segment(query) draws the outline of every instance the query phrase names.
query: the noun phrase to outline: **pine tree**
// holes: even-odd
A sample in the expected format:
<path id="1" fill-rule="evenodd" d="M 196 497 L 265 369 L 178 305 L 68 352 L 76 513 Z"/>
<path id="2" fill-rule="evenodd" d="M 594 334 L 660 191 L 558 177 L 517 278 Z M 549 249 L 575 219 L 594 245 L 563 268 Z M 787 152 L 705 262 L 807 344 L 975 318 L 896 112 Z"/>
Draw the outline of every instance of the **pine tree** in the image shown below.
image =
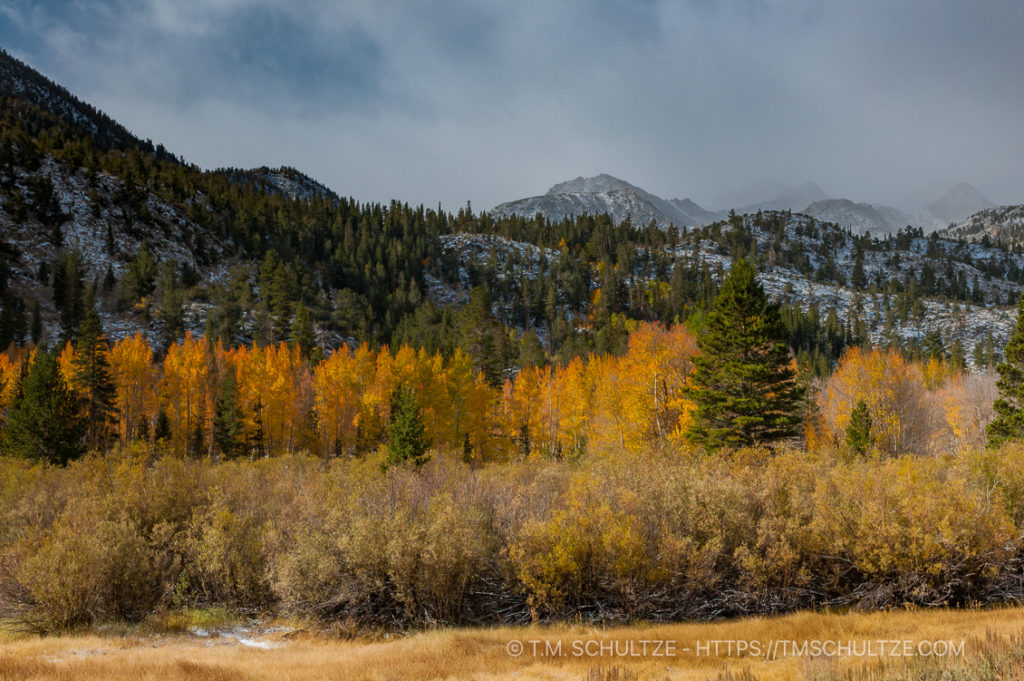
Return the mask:
<path id="1" fill-rule="evenodd" d="M 954 340 L 954 341 L 951 347 L 950 358 L 950 363 L 959 371 L 965 371 L 967 364 L 966 356 L 962 341 L 958 338 Z"/>
<path id="2" fill-rule="evenodd" d="M 387 429 L 388 441 L 386 458 L 382 466 L 385 470 L 389 467 L 409 463 L 419 467 L 431 458 L 425 454 L 430 442 L 425 434 L 425 430 L 415 392 L 411 388 L 403 387 L 396 390 L 392 400 L 391 413 L 391 421 Z"/>
<path id="3" fill-rule="evenodd" d="M 55 306 L 59 314 L 62 341 L 72 340 L 75 336 L 84 313 L 85 271 L 81 253 L 75 249 L 70 251 L 62 251 L 55 266 L 53 277 L 53 297 Z"/>
<path id="4" fill-rule="evenodd" d="M 294 320 L 292 326 L 292 340 L 299 348 L 303 356 L 310 359 L 315 363 L 318 358 L 313 357 L 314 350 L 316 349 L 313 328 L 308 309 L 301 301 L 297 304 Z"/>
<path id="5" fill-rule="evenodd" d="M 74 374 L 73 382 L 79 395 L 79 409 L 85 421 L 86 432 L 85 443 L 88 448 L 102 449 L 109 441 L 114 417 L 116 390 L 112 380 L 108 356 L 108 348 L 98 314 L 93 306 L 89 305 L 81 325 L 75 349 Z"/>
<path id="6" fill-rule="evenodd" d="M 974 366 L 976 370 L 984 370 L 987 366 L 985 358 L 984 342 L 980 340 L 974 344 L 973 357 Z"/>
<path id="7" fill-rule="evenodd" d="M 60 375 L 55 356 L 51 353 L 39 348 L 36 352 L 31 366 L 21 384 L 20 390 L 10 410 L 4 431 L 3 452 L 8 455 L 62 465 L 84 454 L 83 440 L 84 428 L 74 397 Z"/>
<path id="8" fill-rule="evenodd" d="M 242 453 L 243 435 L 241 407 L 239 401 L 238 384 L 234 369 L 229 366 L 221 383 L 220 392 L 215 407 L 213 437 L 214 445 L 218 453 L 225 458 L 234 458 Z"/>
<path id="9" fill-rule="evenodd" d="M 872 424 L 869 410 L 865 401 L 860 399 L 850 414 L 850 421 L 846 431 L 846 443 L 853 451 L 860 455 L 865 455 L 870 445 L 870 436 Z"/>
<path id="10" fill-rule="evenodd" d="M 712 449 L 728 446 L 741 446 L 793 437 L 797 434 L 803 416 L 799 405 L 803 392 L 797 381 L 786 340 L 786 334 L 777 306 L 770 303 L 756 277 L 755 269 L 742 258 L 734 263 L 705 321 L 704 331 L 697 342 L 701 352 L 696 358 L 692 386 L 688 392 L 696 407 L 692 426 L 688 434 L 690 440 Z"/>
<path id="11" fill-rule="evenodd" d="M 160 279 L 161 303 L 158 312 L 158 317 L 163 326 L 162 333 L 164 346 L 168 347 L 178 339 L 185 332 L 184 307 L 184 298 L 173 262 L 165 262 L 160 269 Z"/>
<path id="12" fill-rule="evenodd" d="M 997 417 L 987 425 L 988 442 L 989 446 L 997 446 L 1005 441 L 1024 439 L 1024 295 L 1018 303 L 1018 316 L 1015 330 L 1005 348 L 1003 362 L 996 367 L 999 377 L 996 385 L 1001 396 L 992 403 Z"/>
<path id="13" fill-rule="evenodd" d="M 42 338 L 43 331 L 40 306 L 38 299 L 34 299 L 32 307 L 30 333 L 31 339 L 34 344 L 39 344 Z"/>
<path id="14" fill-rule="evenodd" d="M 170 440 L 172 433 L 171 434 L 170 420 L 165 410 L 160 409 L 158 415 L 154 430 L 154 440 L 158 442 Z"/>

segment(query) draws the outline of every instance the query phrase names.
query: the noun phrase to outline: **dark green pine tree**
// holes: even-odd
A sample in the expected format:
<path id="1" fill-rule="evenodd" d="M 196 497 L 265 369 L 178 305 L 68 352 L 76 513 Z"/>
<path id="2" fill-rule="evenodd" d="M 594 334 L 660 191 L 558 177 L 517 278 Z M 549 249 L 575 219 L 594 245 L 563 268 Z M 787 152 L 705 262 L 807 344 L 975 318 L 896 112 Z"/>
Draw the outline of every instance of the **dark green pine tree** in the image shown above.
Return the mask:
<path id="1" fill-rule="evenodd" d="M 35 344 L 39 344 L 42 338 L 43 330 L 40 307 L 38 299 L 34 299 L 32 307 L 30 333 L 32 342 Z"/>
<path id="2" fill-rule="evenodd" d="M 37 352 L 10 410 L 4 431 L 3 452 L 8 455 L 62 465 L 83 455 L 85 451 L 83 444 L 84 427 L 75 399 L 59 373 L 55 356 L 41 348 Z"/>
<path id="3" fill-rule="evenodd" d="M 411 464 L 419 466 L 427 462 L 430 458 L 426 453 L 429 443 L 425 430 L 415 392 L 406 386 L 397 389 L 392 399 L 390 422 L 387 431 L 388 441 L 386 458 L 382 465 L 383 470 L 396 465 Z"/>
<path id="4" fill-rule="evenodd" d="M 804 417 L 799 405 L 804 391 L 797 381 L 786 340 L 787 336 L 777 306 L 769 302 L 752 266 L 741 258 L 734 263 L 706 318 L 703 331 L 698 340 L 699 354 L 695 359 L 695 369 L 689 394 L 696 406 L 693 423 L 688 434 L 690 440 L 712 450 L 727 446 L 743 446 L 774 441 L 795 436 Z"/>
<path id="5" fill-rule="evenodd" d="M 61 252 L 55 266 L 52 285 L 54 303 L 59 315 L 62 342 L 70 340 L 75 337 L 85 310 L 84 296 L 85 290 L 85 270 L 81 253 L 75 250 Z"/>
<path id="6" fill-rule="evenodd" d="M 154 430 L 153 438 L 157 442 L 165 442 L 169 440 L 171 436 L 170 420 L 166 412 L 160 408 Z"/>
<path id="7" fill-rule="evenodd" d="M 219 395 L 215 406 L 213 436 L 214 447 L 221 456 L 227 459 L 237 457 L 243 453 L 244 437 L 237 379 L 233 368 L 229 366 L 221 383 Z"/>
<path id="8" fill-rule="evenodd" d="M 319 360 L 319 356 L 314 356 L 314 353 L 317 349 L 315 343 L 314 331 L 308 308 L 300 301 L 297 306 L 292 327 L 292 342 L 298 346 L 303 356 L 315 363 Z"/>
<path id="9" fill-rule="evenodd" d="M 108 347 L 98 314 L 93 306 L 89 304 L 80 327 L 78 339 L 75 345 L 74 382 L 79 396 L 79 410 L 85 421 L 85 444 L 87 448 L 102 450 L 109 442 L 112 432 L 116 391 L 112 380 L 108 358 Z"/>
<path id="10" fill-rule="evenodd" d="M 865 400 L 859 400 L 850 415 L 850 421 L 846 430 L 846 443 L 856 454 L 865 455 L 870 445 L 870 437 L 872 424 L 869 410 Z"/>
<path id="11" fill-rule="evenodd" d="M 963 342 L 958 338 L 952 343 L 950 354 L 950 362 L 957 370 L 962 371 L 966 370 L 967 362 Z"/>
<path id="12" fill-rule="evenodd" d="M 999 377 L 996 385 L 1001 395 L 992 403 L 997 417 L 987 425 L 988 442 L 989 446 L 996 446 L 1007 441 L 1024 439 L 1024 295 L 1018 303 L 1018 314 L 1016 328 L 1005 348 L 1003 361 L 995 367 Z"/>

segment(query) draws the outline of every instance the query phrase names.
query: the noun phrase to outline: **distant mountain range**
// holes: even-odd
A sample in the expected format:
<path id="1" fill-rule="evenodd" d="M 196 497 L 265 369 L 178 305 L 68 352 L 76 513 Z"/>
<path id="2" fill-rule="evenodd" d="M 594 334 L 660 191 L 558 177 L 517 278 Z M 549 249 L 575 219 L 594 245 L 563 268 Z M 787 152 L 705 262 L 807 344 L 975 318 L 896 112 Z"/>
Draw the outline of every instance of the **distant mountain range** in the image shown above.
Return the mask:
<path id="1" fill-rule="evenodd" d="M 713 205 L 720 207 L 709 211 L 688 198 L 666 200 L 627 182 L 607 174 L 587 178 L 581 177 L 554 185 L 543 195 L 502 203 L 491 211 L 498 216 L 518 215 L 532 217 L 538 213 L 555 222 L 570 216 L 608 213 L 617 223 L 629 219 L 635 224 L 645 225 L 653 222 L 664 229 L 670 225 L 693 227 L 706 225 L 725 219 L 729 213 L 750 214 L 760 211 L 791 211 L 850 228 L 857 233 L 868 232 L 875 235 L 891 234 L 906 226 L 920 227 L 927 232 L 943 229 L 961 222 L 975 213 L 993 207 L 993 203 L 970 184 L 961 183 L 917 212 L 909 214 L 889 206 L 828 197 L 818 185 L 808 182 L 796 187 L 777 183 L 753 185 L 720 197 Z"/>
<path id="2" fill-rule="evenodd" d="M 745 214 L 768 210 L 800 212 L 807 206 L 817 201 L 828 199 L 828 195 L 815 183 L 808 181 L 797 187 L 775 182 L 763 182 L 747 186 L 719 197 L 712 205 L 719 213 L 727 213 L 732 210 L 739 214 Z"/>

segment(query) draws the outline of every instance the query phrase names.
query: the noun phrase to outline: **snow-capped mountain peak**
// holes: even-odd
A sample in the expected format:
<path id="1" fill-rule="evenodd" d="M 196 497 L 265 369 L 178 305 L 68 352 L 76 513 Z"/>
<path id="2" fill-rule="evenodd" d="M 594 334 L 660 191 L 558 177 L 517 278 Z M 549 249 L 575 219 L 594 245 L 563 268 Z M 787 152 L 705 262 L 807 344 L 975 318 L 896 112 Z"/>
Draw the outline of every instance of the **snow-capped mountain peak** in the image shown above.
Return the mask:
<path id="1" fill-rule="evenodd" d="M 926 207 L 928 212 L 944 225 L 961 222 L 970 216 L 983 210 L 995 207 L 995 204 L 974 187 L 967 183 L 960 183 L 948 191 L 944 195 L 932 202 Z"/>
<path id="2" fill-rule="evenodd" d="M 609 214 L 617 224 L 628 219 L 635 225 L 645 225 L 653 222 L 665 230 L 671 225 L 678 227 L 708 224 L 719 218 L 717 214 L 705 211 L 690 200 L 665 200 L 625 181 L 605 173 L 589 178 L 580 177 L 554 185 L 546 194 L 500 204 L 492 210 L 495 215 L 507 215 L 516 214 L 529 217 L 540 214 L 555 222 L 569 216 Z"/>
<path id="3" fill-rule="evenodd" d="M 624 189 L 640 189 L 633 185 L 608 174 L 603 173 L 596 176 L 585 178 L 581 176 L 571 180 L 555 184 L 545 194 L 549 196 L 571 193 L 600 193 Z"/>

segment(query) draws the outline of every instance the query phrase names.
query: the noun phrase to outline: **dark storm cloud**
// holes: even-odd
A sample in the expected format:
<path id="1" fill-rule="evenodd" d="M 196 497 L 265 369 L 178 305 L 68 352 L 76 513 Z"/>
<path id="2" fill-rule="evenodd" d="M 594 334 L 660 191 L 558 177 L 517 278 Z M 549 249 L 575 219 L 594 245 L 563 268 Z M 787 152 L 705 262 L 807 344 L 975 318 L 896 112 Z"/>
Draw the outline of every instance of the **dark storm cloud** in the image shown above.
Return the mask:
<path id="1" fill-rule="evenodd" d="M 208 0 L 149 0 L 145 2 L 36 2 L 0 0 L 0 43 L 141 134 L 158 140 L 202 166 L 284 164 L 297 166 L 340 191 L 367 200 L 399 199 L 454 207 L 471 198 L 477 207 L 544 191 L 552 182 L 607 171 L 665 196 L 691 196 L 704 204 L 727 190 L 758 180 L 817 181 L 832 195 L 912 206 L 965 179 L 1000 202 L 1024 202 L 1024 129 L 1021 125 L 1024 10 L 1017 2 L 920 0 L 843 2 L 738 0 L 731 2 L 424 2 L 420 3 Z"/>

